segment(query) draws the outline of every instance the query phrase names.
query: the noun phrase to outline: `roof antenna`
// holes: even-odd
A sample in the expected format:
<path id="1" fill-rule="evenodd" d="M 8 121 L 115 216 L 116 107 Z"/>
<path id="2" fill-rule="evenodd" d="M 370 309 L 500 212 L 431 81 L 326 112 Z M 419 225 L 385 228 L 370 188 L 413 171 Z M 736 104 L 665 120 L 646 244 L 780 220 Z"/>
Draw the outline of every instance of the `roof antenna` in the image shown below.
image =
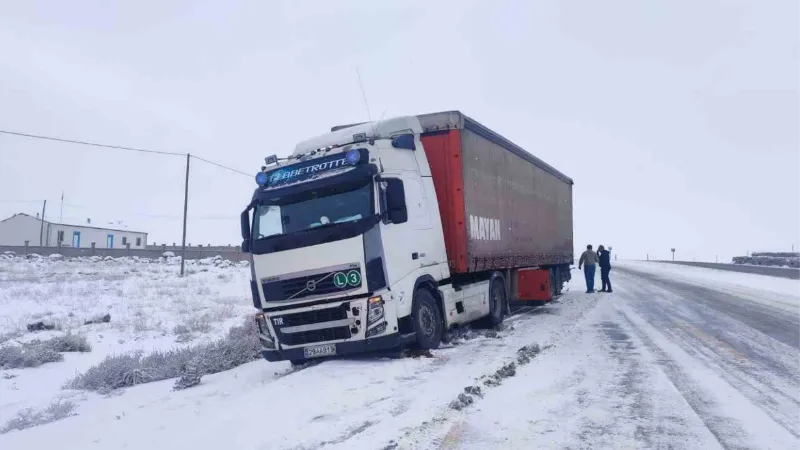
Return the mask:
<path id="1" fill-rule="evenodd" d="M 367 112 L 369 122 L 372 122 L 370 109 L 368 103 L 366 95 L 361 77 L 359 68 L 356 67 L 357 76 L 360 88 Z M 373 139 L 377 138 L 376 133 L 376 125 L 377 124 L 373 123 Z"/>

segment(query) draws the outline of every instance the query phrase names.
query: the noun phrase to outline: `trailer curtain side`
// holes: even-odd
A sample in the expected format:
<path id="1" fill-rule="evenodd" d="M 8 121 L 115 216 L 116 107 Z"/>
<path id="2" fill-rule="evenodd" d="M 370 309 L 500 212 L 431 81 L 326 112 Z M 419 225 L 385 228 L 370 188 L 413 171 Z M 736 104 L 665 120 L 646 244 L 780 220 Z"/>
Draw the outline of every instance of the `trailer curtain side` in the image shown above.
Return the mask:
<path id="1" fill-rule="evenodd" d="M 573 262 L 572 199 L 572 180 L 503 138 L 459 113 L 441 113 L 441 118 L 431 114 L 420 119 L 427 131 L 421 136 L 431 170 L 443 224 L 446 247 L 452 273 L 482 272 L 488 270 L 567 264 Z"/>

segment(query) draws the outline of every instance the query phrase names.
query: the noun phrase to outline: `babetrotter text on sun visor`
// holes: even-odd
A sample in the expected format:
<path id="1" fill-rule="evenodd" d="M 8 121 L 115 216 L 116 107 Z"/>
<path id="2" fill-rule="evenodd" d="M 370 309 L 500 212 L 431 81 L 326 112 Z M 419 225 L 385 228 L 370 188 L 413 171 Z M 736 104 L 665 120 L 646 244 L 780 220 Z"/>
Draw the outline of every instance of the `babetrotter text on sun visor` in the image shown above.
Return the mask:
<path id="1" fill-rule="evenodd" d="M 266 191 L 336 175 L 349 171 L 368 160 L 368 154 L 366 149 L 354 149 L 346 152 L 323 157 L 279 168 L 265 173 L 261 190 Z"/>

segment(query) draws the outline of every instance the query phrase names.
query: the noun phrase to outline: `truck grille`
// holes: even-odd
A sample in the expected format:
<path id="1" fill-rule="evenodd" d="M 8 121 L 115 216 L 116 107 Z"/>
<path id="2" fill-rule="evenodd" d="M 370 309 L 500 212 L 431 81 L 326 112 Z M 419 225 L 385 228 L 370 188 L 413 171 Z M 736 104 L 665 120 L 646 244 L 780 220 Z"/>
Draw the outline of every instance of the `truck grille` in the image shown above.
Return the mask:
<path id="1" fill-rule="evenodd" d="M 278 338 L 281 343 L 290 346 L 335 340 L 347 339 L 351 337 L 350 326 L 340 326 L 315 330 L 287 333 L 282 332 L 282 328 L 295 326 L 315 324 L 347 319 L 350 306 L 349 302 L 346 302 L 337 307 L 314 310 L 288 314 L 273 317 L 273 319 L 281 319 L 283 324 L 274 326 Z"/>
<path id="2" fill-rule="evenodd" d="M 337 307 L 313 310 L 297 313 L 288 314 L 280 316 L 283 320 L 283 326 L 293 326 L 326 322 L 337 320 L 346 319 L 349 308 L 349 303 L 345 302 L 341 306 Z"/>
<path id="3" fill-rule="evenodd" d="M 285 279 L 271 280 L 262 280 L 262 287 L 266 302 L 279 301 L 331 294 L 337 294 L 360 288 L 362 284 L 360 268 L 356 264 L 354 268 L 329 271 L 321 273 Z M 355 276 L 349 276 L 350 272 L 355 272 Z"/>
<path id="4" fill-rule="evenodd" d="M 280 338 L 282 343 L 286 345 L 300 345 L 312 343 L 336 340 L 347 339 L 351 337 L 351 333 L 348 326 L 342 326 L 344 327 L 339 327 L 295 333 L 290 333 L 282 334 Z"/>

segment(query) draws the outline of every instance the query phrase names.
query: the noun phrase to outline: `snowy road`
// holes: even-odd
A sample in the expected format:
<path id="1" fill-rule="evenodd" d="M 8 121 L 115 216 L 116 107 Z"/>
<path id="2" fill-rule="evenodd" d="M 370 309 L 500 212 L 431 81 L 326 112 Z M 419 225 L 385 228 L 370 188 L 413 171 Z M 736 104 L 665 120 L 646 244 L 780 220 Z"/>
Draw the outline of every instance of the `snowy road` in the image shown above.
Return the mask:
<path id="1" fill-rule="evenodd" d="M 482 332 L 433 352 L 433 358 L 359 358 L 329 361 L 294 372 L 287 363 L 256 362 L 206 377 L 199 386 L 178 393 L 171 390 L 174 380 L 145 384 L 107 395 L 69 391 L 74 400 L 81 402 L 76 416 L 34 428 L 0 435 L 0 448 L 118 449 L 217 448 L 310 450 L 325 449 L 491 449 L 568 448 L 783 449 L 798 448 L 800 431 L 800 294 L 798 281 L 680 266 L 626 263 L 614 269 L 615 294 L 567 293 L 556 302 L 510 318 L 501 332 Z"/>
<path id="2" fill-rule="evenodd" d="M 800 422 L 800 376 L 798 372 L 798 336 L 800 328 L 796 296 L 764 291 L 757 297 L 752 289 L 694 277 L 703 272 L 688 272 L 689 277 L 673 278 L 674 272 L 631 265 L 614 270 L 615 294 L 596 294 L 597 303 L 570 335 L 542 354 L 501 386 L 488 392 L 469 411 L 447 414 L 440 425 L 422 430 L 419 435 L 401 442 L 400 448 L 526 449 L 531 448 L 615 448 L 780 449 L 797 448 Z"/>

